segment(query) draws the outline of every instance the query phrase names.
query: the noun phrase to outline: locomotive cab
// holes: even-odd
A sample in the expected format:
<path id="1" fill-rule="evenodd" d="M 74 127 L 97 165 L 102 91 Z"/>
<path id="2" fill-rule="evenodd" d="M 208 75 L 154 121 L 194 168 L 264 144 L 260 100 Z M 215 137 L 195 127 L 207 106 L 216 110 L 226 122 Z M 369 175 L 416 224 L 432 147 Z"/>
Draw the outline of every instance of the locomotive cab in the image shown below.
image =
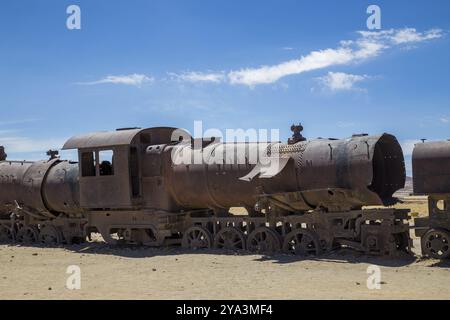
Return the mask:
<path id="1" fill-rule="evenodd" d="M 99 132 L 72 137 L 64 144 L 63 149 L 78 149 L 79 169 L 80 207 L 87 209 L 128 209 L 146 206 L 142 191 L 146 184 L 143 179 L 143 172 L 146 167 L 143 163 L 146 149 L 153 145 L 166 144 L 171 142 L 171 134 L 175 128 L 152 128 L 148 129 L 132 128 L 127 128 L 109 132 Z M 161 172 L 161 161 L 157 161 L 154 172 Z"/>

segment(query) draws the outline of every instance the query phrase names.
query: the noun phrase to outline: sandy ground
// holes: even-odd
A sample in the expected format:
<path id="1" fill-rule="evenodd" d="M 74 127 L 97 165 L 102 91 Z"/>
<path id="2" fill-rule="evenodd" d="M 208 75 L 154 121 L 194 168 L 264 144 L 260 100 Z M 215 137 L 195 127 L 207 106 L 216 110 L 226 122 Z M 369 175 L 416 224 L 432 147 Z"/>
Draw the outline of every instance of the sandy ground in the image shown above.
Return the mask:
<path id="1" fill-rule="evenodd" d="M 0 299 L 450 299 L 450 263 L 433 260 L 416 260 L 412 258 L 378 258 L 361 255 L 352 251 L 340 251 L 312 260 L 304 260 L 286 255 L 267 257 L 247 254 L 241 255 L 220 253 L 213 251 L 188 252 L 177 248 L 152 249 L 146 248 L 113 248 L 101 243 L 93 243 L 83 245 L 54 248 L 9 246 L 0 245 Z M 72 264 L 81 268 L 81 290 L 70 290 L 66 289 L 67 269 Z M 367 268 L 373 264 L 379 266 L 381 273 L 381 289 L 367 289 Z M 409 203 L 421 209 L 421 203 Z"/>

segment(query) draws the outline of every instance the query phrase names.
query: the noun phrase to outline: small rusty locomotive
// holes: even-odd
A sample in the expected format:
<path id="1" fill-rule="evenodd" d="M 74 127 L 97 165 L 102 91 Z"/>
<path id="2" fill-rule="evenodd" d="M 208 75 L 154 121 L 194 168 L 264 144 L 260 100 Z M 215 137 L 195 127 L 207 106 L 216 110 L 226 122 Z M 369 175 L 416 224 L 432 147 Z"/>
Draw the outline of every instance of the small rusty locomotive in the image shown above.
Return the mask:
<path id="1" fill-rule="evenodd" d="M 415 144 L 412 160 L 413 170 L 413 183 L 414 193 L 418 195 L 428 195 L 429 217 L 415 218 L 415 233 L 421 240 L 422 254 L 435 258 L 443 259 L 449 257 L 450 253 L 450 140 Z"/>
<path id="2" fill-rule="evenodd" d="M 377 136 L 355 135 L 347 139 L 323 139 L 305 140 L 297 131 L 288 143 L 273 142 L 261 143 L 222 143 L 219 138 L 194 139 L 186 131 L 168 127 L 128 128 L 76 136 L 66 142 L 62 149 L 78 149 L 78 161 L 63 161 L 53 152 L 48 152 L 49 159 L 35 162 L 9 160 L 2 148 L 0 162 L 0 241 L 53 245 L 77 243 L 88 240 L 92 233 L 100 233 L 108 244 L 136 244 L 150 246 L 180 245 L 189 249 L 212 248 L 271 253 L 281 251 L 302 255 L 316 255 L 341 247 L 349 247 L 371 254 L 393 254 L 411 251 L 409 210 L 393 208 L 395 192 L 404 187 L 406 174 L 401 146 L 393 135 L 385 134 Z M 430 213 L 429 219 L 421 219 L 415 233 L 422 237 L 426 254 L 442 258 L 448 256 L 446 221 Z M 430 203 L 438 202 L 449 189 L 449 178 L 442 177 L 441 189 L 427 188 L 435 182 L 420 174 L 428 164 L 426 142 L 415 154 L 417 177 L 417 193 L 430 194 Z M 444 197 L 444 212 L 448 206 L 449 197 Z M 232 210 L 236 207 L 243 208 L 239 214 Z M 448 164 L 450 153 L 443 155 Z M 431 172 L 440 176 L 440 170 Z"/>

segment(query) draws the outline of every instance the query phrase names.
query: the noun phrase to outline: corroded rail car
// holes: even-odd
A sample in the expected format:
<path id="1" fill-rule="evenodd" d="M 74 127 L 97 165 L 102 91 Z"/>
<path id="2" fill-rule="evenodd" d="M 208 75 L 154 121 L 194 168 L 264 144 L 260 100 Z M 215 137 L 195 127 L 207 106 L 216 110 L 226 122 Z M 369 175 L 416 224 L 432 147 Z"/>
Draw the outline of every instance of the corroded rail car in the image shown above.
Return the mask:
<path id="1" fill-rule="evenodd" d="M 437 141 L 417 144 L 414 149 L 412 158 L 413 172 L 413 186 L 415 195 L 428 195 L 428 208 L 429 213 L 428 217 L 418 218 L 415 219 L 415 235 L 421 238 L 422 254 L 436 258 L 444 259 L 450 257 L 450 141 Z"/>
<path id="2" fill-rule="evenodd" d="M 343 246 L 353 248 L 372 254 L 394 254 L 400 251 L 409 252 L 411 244 L 409 233 L 408 210 L 400 210 L 387 207 L 395 202 L 393 194 L 405 185 L 405 170 L 403 154 L 396 137 L 388 134 L 377 136 L 355 135 L 347 139 L 320 139 L 282 143 L 223 143 L 214 138 L 202 140 L 192 139 L 185 131 L 174 128 L 159 127 L 146 129 L 122 129 L 110 132 L 100 132 L 73 137 L 66 142 L 63 149 L 78 149 L 78 162 L 64 161 L 52 154 L 49 160 L 32 162 L 4 160 L 0 162 L 0 240 L 4 242 L 34 243 L 39 242 L 51 245 L 84 241 L 94 232 L 99 232 L 106 242 L 113 244 L 121 243 L 153 246 L 178 245 L 188 248 L 213 248 L 267 252 L 283 251 L 298 254 L 316 254 Z M 256 149 L 262 152 L 262 158 L 276 160 L 274 165 L 250 161 Z M 246 208 L 246 214 L 233 214 L 229 211 L 234 207 Z M 199 162 L 188 163 L 182 159 L 203 159 Z M 383 206 L 379 209 L 364 209 L 363 206 Z M 218 162 L 217 155 L 224 155 Z"/>

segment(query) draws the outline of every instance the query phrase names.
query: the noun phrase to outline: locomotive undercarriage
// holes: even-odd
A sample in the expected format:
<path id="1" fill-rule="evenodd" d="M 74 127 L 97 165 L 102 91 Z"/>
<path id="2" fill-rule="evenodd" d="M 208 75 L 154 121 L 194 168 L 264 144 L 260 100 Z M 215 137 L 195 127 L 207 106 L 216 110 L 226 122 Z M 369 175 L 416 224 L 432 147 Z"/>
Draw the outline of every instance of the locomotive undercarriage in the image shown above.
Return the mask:
<path id="1" fill-rule="evenodd" d="M 119 211 L 105 210 L 91 211 L 87 218 L 67 218 L 61 217 L 45 221 L 25 217 L 0 220 L 0 241 L 4 243 L 41 243 L 47 245 L 69 244 L 83 241 L 97 231 L 108 244 L 142 245 L 155 247 L 176 245 L 191 249 L 206 249 L 211 248 L 236 251 L 246 251 L 270 254 L 282 252 L 305 256 L 317 256 L 335 249 L 346 247 L 369 254 L 382 255 L 395 255 L 401 252 L 411 253 L 411 241 L 409 233 L 408 210 L 389 209 L 385 208 L 330 213 L 318 211 L 278 216 L 269 214 L 257 217 L 241 215 L 216 216 L 212 210 L 198 210 L 174 213 L 150 210 L 146 211 Z"/>
<path id="2" fill-rule="evenodd" d="M 60 217 L 50 220 L 41 220 L 28 217 L 22 218 L 15 218 L 0 220 L 0 243 L 19 243 L 28 244 L 39 243 L 49 245 L 58 245 L 63 243 L 70 244 L 84 242 L 86 237 L 84 230 L 87 220 L 83 218 L 66 218 Z"/>
<path id="3" fill-rule="evenodd" d="M 408 210 L 384 209 L 373 209 L 334 213 L 315 212 L 298 215 L 291 215 L 273 218 L 240 216 L 220 217 L 193 217 L 189 218 L 191 226 L 184 233 L 182 241 L 183 247 L 192 248 L 214 248 L 232 250 L 247 250 L 253 252 L 272 253 L 280 251 L 300 255 L 319 255 L 337 248 L 347 247 L 370 254 L 383 255 L 394 255 L 400 252 L 410 253 L 411 247 L 411 242 L 409 234 Z"/>
<path id="4" fill-rule="evenodd" d="M 450 194 L 433 194 L 428 197 L 428 206 L 429 216 L 427 217 L 415 218 L 414 222 L 415 224 L 415 235 L 421 238 L 421 242 L 422 254 L 437 259 L 445 259 L 450 257 Z"/>

